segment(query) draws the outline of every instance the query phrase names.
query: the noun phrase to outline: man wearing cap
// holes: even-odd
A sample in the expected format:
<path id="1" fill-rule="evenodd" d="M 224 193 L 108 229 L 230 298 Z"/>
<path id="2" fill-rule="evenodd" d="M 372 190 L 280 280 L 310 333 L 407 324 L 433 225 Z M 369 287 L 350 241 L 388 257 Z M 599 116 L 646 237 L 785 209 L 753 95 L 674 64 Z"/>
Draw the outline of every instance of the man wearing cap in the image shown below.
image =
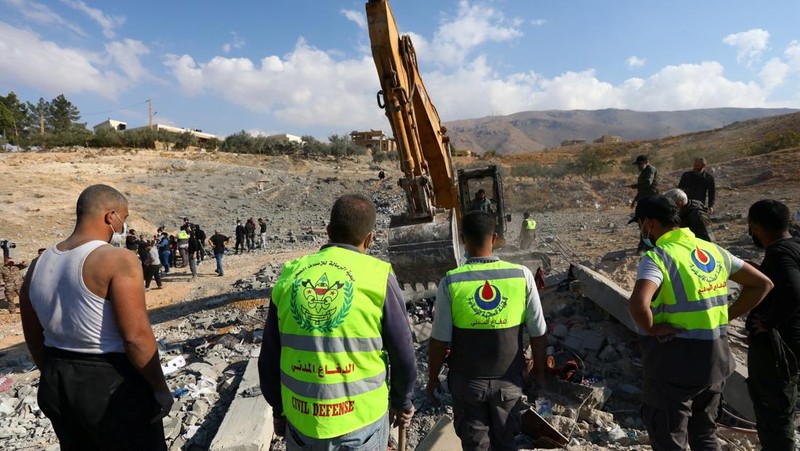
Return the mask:
<path id="1" fill-rule="evenodd" d="M 657 195 L 659 192 L 658 188 L 659 180 L 657 169 L 649 163 L 648 157 L 645 155 L 639 155 L 633 164 L 637 166 L 640 172 L 638 178 L 637 183 L 630 185 L 630 188 L 636 189 L 637 193 L 631 203 L 631 208 L 634 208 L 638 202 L 645 198 Z"/>
<path id="2" fill-rule="evenodd" d="M 679 228 L 678 210 L 674 203 L 661 194 L 642 199 L 636 207 L 634 218 L 630 222 L 638 223 L 642 239 L 655 246 L 644 254 L 638 268 L 637 278 L 630 300 L 630 312 L 639 329 L 644 372 L 642 416 L 648 432 L 654 450 L 718 449 L 715 419 L 725 380 L 735 369 L 726 334 L 728 322 L 744 314 L 758 304 L 772 288 L 772 282 L 758 270 L 715 244 L 699 239 L 687 228 Z M 743 288 L 737 300 L 728 306 L 727 279 L 737 282 Z"/>

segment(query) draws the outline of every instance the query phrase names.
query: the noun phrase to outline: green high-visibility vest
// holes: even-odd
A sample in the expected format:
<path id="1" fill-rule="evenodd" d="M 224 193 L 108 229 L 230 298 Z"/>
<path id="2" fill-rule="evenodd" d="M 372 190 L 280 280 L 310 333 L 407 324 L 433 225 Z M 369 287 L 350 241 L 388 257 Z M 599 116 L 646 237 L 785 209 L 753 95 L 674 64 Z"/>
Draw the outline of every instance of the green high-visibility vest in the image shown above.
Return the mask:
<path id="1" fill-rule="evenodd" d="M 177 239 L 180 240 L 188 239 L 190 238 L 190 234 L 186 231 L 184 230 L 180 230 L 177 235 Z"/>
<path id="2" fill-rule="evenodd" d="M 537 225 L 536 221 L 530 218 L 524 220 L 525 222 L 525 228 L 528 230 L 535 230 Z"/>
<path id="3" fill-rule="evenodd" d="M 388 394 L 386 364 L 383 355 L 382 326 L 383 308 L 391 266 L 387 263 L 358 252 L 331 245 L 315 253 L 287 263 L 273 289 L 272 300 L 277 307 L 281 346 L 281 389 L 284 412 L 289 422 L 302 433 L 310 437 L 322 439 L 338 437 L 375 422 L 388 411 Z"/>
<path id="4" fill-rule="evenodd" d="M 495 378 L 504 376 L 515 361 L 521 358 L 519 342 L 521 338 L 521 326 L 525 320 L 527 293 L 527 282 L 521 266 L 501 261 L 480 263 L 469 263 L 448 272 L 443 281 L 447 286 L 450 295 L 453 326 L 450 360 L 451 369 L 466 377 L 477 378 Z"/>
<path id="5" fill-rule="evenodd" d="M 654 324 L 667 323 L 687 330 L 675 336 L 681 338 L 713 340 L 725 335 L 728 322 L 728 293 L 727 282 L 731 265 L 731 257 L 729 252 L 713 243 L 698 239 L 687 227 L 667 232 L 658 239 L 656 247 L 646 253 L 655 263 L 661 271 L 664 278 L 657 296 L 651 303 Z"/>

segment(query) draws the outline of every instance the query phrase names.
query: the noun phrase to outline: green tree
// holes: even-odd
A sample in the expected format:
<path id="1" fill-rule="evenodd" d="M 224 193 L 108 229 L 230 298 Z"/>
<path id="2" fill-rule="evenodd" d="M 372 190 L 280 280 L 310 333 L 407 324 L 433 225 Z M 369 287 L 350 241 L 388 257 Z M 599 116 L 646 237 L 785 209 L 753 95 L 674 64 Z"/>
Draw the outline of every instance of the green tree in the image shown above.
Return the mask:
<path id="1" fill-rule="evenodd" d="M 6 97 L 0 96 L 0 132 L 6 139 L 10 143 L 19 146 L 27 135 L 25 128 L 26 118 L 28 114 L 26 105 L 17 98 L 16 94 L 12 91 Z"/>
<path id="2" fill-rule="evenodd" d="M 196 136 L 189 131 L 185 131 L 177 136 L 175 140 L 174 147 L 175 149 L 180 150 L 187 149 L 188 147 L 197 145 L 198 140 Z"/>
<path id="3" fill-rule="evenodd" d="M 48 109 L 45 115 L 46 122 L 50 129 L 57 133 L 69 132 L 73 130 L 76 126 L 85 129 L 85 124 L 78 124 L 77 122 L 80 118 L 80 113 L 77 107 L 76 107 L 61 94 L 51 101 Z"/>

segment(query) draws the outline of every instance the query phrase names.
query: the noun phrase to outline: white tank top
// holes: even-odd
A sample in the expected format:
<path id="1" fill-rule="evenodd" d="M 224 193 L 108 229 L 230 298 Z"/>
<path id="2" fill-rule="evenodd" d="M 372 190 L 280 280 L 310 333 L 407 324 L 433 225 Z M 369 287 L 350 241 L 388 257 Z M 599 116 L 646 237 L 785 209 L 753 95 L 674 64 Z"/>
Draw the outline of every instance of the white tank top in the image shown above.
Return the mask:
<path id="1" fill-rule="evenodd" d="M 61 252 L 54 246 L 47 249 L 39 258 L 34 268 L 29 289 L 31 303 L 44 330 L 44 342 L 46 346 L 75 352 L 95 354 L 118 352 L 125 352 L 123 341 L 118 329 L 111 303 L 93 293 L 86 287 L 82 275 L 84 262 L 89 254 L 107 242 L 97 240 L 88 242 L 71 250 Z"/>

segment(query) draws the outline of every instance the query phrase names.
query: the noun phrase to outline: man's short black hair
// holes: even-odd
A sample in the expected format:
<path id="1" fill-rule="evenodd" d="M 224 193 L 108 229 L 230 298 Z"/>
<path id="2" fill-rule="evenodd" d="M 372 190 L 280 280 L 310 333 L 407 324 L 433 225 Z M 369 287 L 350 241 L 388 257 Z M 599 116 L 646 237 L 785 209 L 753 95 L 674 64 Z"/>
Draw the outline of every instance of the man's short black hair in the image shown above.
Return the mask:
<path id="1" fill-rule="evenodd" d="M 790 213 L 789 209 L 786 205 L 779 201 L 771 199 L 765 199 L 756 202 L 749 208 L 748 219 L 751 223 L 759 225 L 769 232 L 774 233 L 779 233 L 788 231 L 790 222 Z"/>
<path id="2" fill-rule="evenodd" d="M 127 200 L 124 195 L 117 190 L 107 185 L 101 184 L 96 184 L 88 187 L 82 191 L 77 201 L 76 208 L 76 216 L 79 221 L 85 216 L 102 210 L 108 208 L 122 207 L 127 205 Z"/>
<path id="3" fill-rule="evenodd" d="M 480 244 L 491 237 L 496 229 L 496 222 L 494 217 L 490 212 L 478 210 L 473 210 L 464 215 L 462 219 L 462 232 L 465 242 L 473 244 Z"/>
<path id="4" fill-rule="evenodd" d="M 374 228 L 376 217 L 376 210 L 372 200 L 361 194 L 345 194 L 338 198 L 331 209 L 330 220 L 328 231 L 329 237 L 332 242 L 359 246 Z"/>

